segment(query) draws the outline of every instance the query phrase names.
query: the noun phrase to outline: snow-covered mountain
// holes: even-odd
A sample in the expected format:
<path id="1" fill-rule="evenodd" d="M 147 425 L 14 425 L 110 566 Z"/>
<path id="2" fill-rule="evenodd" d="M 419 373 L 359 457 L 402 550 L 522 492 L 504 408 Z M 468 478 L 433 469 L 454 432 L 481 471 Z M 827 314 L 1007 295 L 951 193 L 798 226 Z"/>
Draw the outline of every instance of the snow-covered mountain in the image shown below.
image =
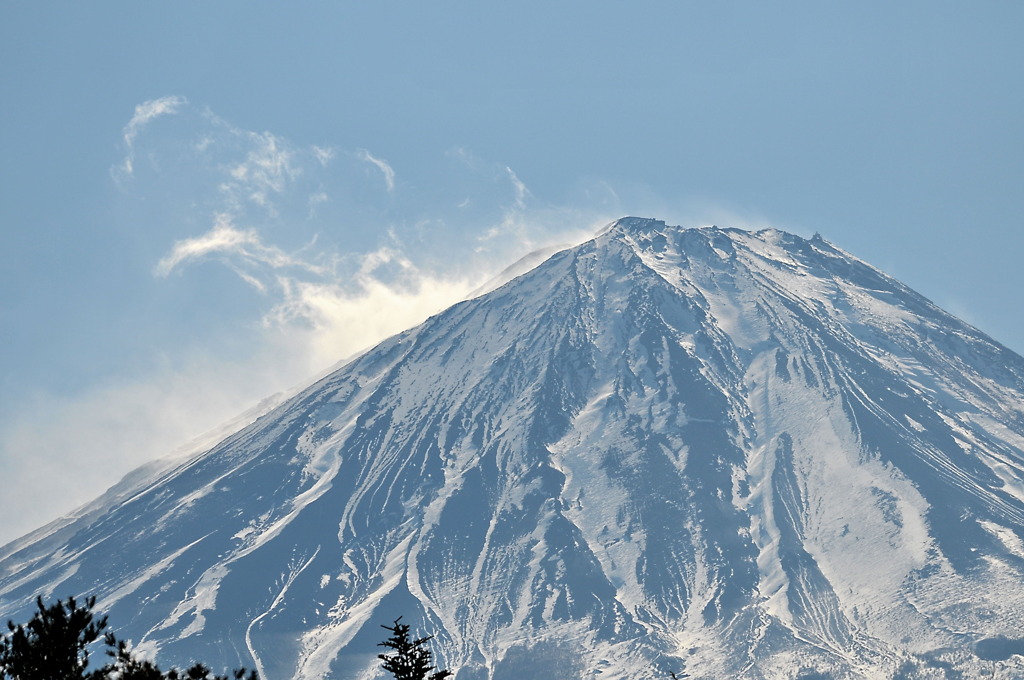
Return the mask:
<path id="1" fill-rule="evenodd" d="M 33 598 L 95 592 L 116 629 L 168 665 L 195 660 L 257 668 L 264 678 L 373 678 L 382 625 L 402 615 L 422 632 L 434 632 L 441 665 L 458 669 L 458 680 L 525 678 L 697 678 L 981 677 L 993 668 L 974 653 L 979 640 L 1020 637 L 1024 626 L 1024 360 L 894 280 L 816 236 L 809 240 L 773 230 L 683 229 L 648 219 L 624 218 L 579 247 L 563 250 L 514 280 L 380 344 L 208 451 L 176 466 L 140 471 L 80 513 L 0 549 L 0 617 L 24 618 Z"/>

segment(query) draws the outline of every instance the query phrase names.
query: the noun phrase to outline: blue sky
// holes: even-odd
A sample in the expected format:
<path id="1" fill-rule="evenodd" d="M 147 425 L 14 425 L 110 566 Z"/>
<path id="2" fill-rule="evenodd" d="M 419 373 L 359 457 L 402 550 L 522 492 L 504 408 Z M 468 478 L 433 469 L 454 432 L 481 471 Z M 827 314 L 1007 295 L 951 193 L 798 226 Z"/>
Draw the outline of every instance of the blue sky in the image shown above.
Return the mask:
<path id="1" fill-rule="evenodd" d="M 0 498 L 24 510 L 0 529 L 2 542 L 92 498 L 134 466 L 173 449 L 277 391 L 291 387 L 357 350 L 455 301 L 500 267 L 542 244 L 576 241 L 610 219 L 632 213 L 684 225 L 767 226 L 822 236 L 890 273 L 1018 352 L 1024 351 L 1022 208 L 1024 204 L 1024 5 L 1018 2 L 794 3 L 714 2 L 306 3 L 228 2 L 3 3 L 0 7 L 0 187 Z"/>

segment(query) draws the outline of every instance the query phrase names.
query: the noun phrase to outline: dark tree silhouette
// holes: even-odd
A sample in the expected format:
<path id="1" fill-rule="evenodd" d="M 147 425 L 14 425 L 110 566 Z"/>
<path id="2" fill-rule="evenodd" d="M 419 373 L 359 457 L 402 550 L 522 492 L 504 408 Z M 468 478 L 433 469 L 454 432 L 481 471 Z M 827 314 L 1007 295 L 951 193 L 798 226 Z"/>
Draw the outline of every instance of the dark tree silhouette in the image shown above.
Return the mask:
<path id="1" fill-rule="evenodd" d="M 0 637 L 0 678 L 8 680 L 232 680 L 226 675 L 215 675 L 204 665 L 196 664 L 183 672 L 173 668 L 165 672 L 150 661 L 135 659 L 124 641 L 119 641 L 107 628 L 107 616 L 96 618 L 93 613 L 95 597 L 86 598 L 82 606 L 72 597 L 47 607 L 39 596 L 36 612 L 27 624 L 19 625 L 7 622 L 11 634 Z M 89 672 L 89 648 L 99 643 L 101 636 L 112 662 Z M 232 675 L 235 680 L 258 680 L 255 670 L 247 675 L 245 669 L 237 669 Z"/>
<path id="2" fill-rule="evenodd" d="M 377 645 L 392 649 L 393 653 L 377 655 L 383 661 L 382 667 L 393 675 L 396 680 L 442 680 L 454 674 L 448 670 L 441 670 L 427 676 L 436 667 L 432 665 L 432 652 L 425 646 L 434 636 L 415 639 L 410 638 L 410 625 L 400 623 L 401 616 L 391 626 L 383 625 L 381 627 L 391 632 L 391 637 Z"/>
<path id="3" fill-rule="evenodd" d="M 89 647 L 103 635 L 107 625 L 107 617 L 95 618 L 92 613 L 96 598 L 90 597 L 81 607 L 73 597 L 46 607 L 40 596 L 37 600 L 37 611 L 27 624 L 15 626 L 13 622 L 7 622 L 10 634 L 0 639 L 0 675 L 17 680 L 81 680 L 95 677 L 97 673 L 87 673 L 89 658 Z"/>

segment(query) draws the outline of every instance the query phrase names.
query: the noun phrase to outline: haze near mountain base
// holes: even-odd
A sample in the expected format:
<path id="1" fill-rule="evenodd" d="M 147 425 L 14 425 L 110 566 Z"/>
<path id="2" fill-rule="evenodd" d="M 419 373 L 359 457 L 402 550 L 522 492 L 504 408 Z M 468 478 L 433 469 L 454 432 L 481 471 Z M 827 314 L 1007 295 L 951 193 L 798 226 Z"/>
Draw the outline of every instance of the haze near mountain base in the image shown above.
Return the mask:
<path id="1" fill-rule="evenodd" d="M 722 677 L 982 677 L 993 663 L 975 653 L 1024 629 L 1024 360 L 896 281 L 818 237 L 808 240 L 774 230 L 682 229 L 649 219 L 623 218 L 580 246 L 559 252 L 529 272 L 377 346 L 215 447 L 182 465 L 125 482 L 81 513 L 0 549 L 0 613 L 16 619 L 38 593 L 93 593 L 144 651 L 171 665 L 198 656 L 218 665 L 255 667 L 266 678 L 375 678 L 378 625 L 402 615 L 421 632 L 435 633 L 435 658 L 461 680 L 533 677 L 587 678 Z"/>

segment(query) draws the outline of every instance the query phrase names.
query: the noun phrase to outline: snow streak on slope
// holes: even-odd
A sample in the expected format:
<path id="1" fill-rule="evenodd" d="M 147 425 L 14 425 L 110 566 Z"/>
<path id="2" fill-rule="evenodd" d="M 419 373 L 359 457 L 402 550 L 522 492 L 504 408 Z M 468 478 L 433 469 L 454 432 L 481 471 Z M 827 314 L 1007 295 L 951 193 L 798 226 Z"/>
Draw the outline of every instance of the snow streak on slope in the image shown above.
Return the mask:
<path id="1" fill-rule="evenodd" d="M 447 311 L 367 352 L 203 455 L 153 476 L 62 528 L 59 539 L 12 543 L 0 565 L 0 612 L 23 613 L 36 593 L 98 593 L 116 625 L 170 664 L 196 658 L 257 667 L 265 678 L 372 678 L 381 624 L 403 615 L 437 634 L 437 653 L 461 678 L 566 677 L 643 678 L 684 671 L 695 677 L 924 677 L 940 668 L 978 677 L 983 668 L 970 649 L 977 640 L 1016 633 L 1024 624 L 1024 361 L 892 279 L 818 238 L 807 240 L 772 230 L 682 229 L 628 217 L 507 284 Z"/>

